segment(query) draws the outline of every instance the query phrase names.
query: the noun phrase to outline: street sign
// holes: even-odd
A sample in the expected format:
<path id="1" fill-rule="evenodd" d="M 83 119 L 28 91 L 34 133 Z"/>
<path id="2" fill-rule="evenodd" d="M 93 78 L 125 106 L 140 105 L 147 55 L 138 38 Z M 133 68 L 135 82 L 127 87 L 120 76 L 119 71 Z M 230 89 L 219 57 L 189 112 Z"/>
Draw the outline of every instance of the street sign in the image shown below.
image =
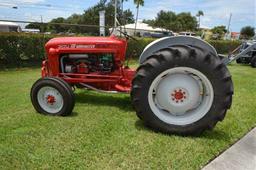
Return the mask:
<path id="1" fill-rule="evenodd" d="M 99 17 L 100 31 L 100 36 L 105 36 L 105 11 L 99 11 L 99 16 L 101 17 Z"/>

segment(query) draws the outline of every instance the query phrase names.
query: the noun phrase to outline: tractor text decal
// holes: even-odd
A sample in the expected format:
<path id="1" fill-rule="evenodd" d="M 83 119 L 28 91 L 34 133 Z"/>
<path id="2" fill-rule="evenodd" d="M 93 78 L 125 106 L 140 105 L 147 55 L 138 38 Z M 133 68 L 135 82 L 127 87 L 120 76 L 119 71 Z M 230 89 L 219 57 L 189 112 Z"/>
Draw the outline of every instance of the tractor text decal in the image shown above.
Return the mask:
<path id="1" fill-rule="evenodd" d="M 95 45 L 89 45 L 75 44 L 69 44 L 65 45 L 58 45 L 58 48 L 63 48 L 61 49 L 66 48 L 84 48 L 88 49 L 89 48 L 90 49 L 95 48 Z"/>

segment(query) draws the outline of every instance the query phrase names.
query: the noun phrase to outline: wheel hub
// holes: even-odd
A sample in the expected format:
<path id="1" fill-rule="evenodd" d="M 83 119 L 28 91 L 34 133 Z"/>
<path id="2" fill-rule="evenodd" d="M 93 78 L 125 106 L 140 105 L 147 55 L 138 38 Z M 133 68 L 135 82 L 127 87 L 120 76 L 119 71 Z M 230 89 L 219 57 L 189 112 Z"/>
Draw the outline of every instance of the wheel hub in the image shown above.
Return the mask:
<path id="1" fill-rule="evenodd" d="M 186 91 L 180 88 L 179 89 L 175 89 L 171 94 L 172 101 L 175 101 L 177 103 L 181 102 L 182 103 L 187 99 L 186 94 L 187 94 Z"/>
<path id="2" fill-rule="evenodd" d="M 176 115 L 181 115 L 186 113 L 187 111 L 197 107 L 200 102 L 200 88 L 198 82 L 193 78 L 189 75 L 178 73 L 176 74 L 169 75 L 161 79 L 161 80 L 157 86 L 156 93 L 156 102 L 160 108 L 167 111 L 171 114 Z"/>
<path id="3" fill-rule="evenodd" d="M 56 101 L 55 97 L 52 95 L 48 95 L 46 98 L 48 104 L 53 105 Z"/>
<path id="4" fill-rule="evenodd" d="M 42 87 L 38 92 L 37 97 L 39 105 L 43 108 L 41 109 L 43 109 L 49 113 L 53 114 L 57 113 L 62 109 L 64 102 L 63 96 L 60 94 L 58 90 L 54 88 L 49 86 L 44 86 L 46 87 Z"/>
<path id="5" fill-rule="evenodd" d="M 184 125 L 192 123 L 202 118 L 209 110 L 212 104 L 214 95 L 213 88 L 210 82 L 206 76 L 197 70 L 187 67 L 175 67 L 167 70 L 158 75 L 154 80 L 151 85 L 149 90 L 148 97 L 149 104 L 154 114 L 161 120 L 167 123 L 171 124 L 180 125 Z"/>

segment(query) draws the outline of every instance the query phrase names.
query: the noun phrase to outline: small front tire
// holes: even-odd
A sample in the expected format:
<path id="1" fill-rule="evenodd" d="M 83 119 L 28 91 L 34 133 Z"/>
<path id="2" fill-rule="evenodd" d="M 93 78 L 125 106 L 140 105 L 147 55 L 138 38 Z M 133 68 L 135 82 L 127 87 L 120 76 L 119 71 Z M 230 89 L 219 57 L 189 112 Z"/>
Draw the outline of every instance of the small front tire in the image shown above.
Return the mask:
<path id="1" fill-rule="evenodd" d="M 31 93 L 30 94 L 32 103 L 35 109 L 38 113 L 54 116 L 66 116 L 71 114 L 75 103 L 74 95 L 72 90 L 70 86 L 64 81 L 62 79 L 50 77 L 45 77 L 47 78 L 42 78 L 36 81 L 33 85 L 31 89 Z"/>

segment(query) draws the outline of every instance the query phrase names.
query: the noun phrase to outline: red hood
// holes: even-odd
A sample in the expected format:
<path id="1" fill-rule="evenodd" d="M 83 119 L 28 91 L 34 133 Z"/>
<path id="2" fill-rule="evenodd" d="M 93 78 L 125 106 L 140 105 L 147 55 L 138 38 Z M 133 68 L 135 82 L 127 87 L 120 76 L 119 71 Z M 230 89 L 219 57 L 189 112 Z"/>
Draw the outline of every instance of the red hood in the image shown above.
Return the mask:
<path id="1" fill-rule="evenodd" d="M 118 39 L 118 38 L 114 36 L 109 36 L 111 37 L 66 37 L 54 38 L 48 41 L 45 46 L 46 48 L 55 47 L 59 45 L 72 44 L 112 44 L 121 45 L 126 40 Z"/>

